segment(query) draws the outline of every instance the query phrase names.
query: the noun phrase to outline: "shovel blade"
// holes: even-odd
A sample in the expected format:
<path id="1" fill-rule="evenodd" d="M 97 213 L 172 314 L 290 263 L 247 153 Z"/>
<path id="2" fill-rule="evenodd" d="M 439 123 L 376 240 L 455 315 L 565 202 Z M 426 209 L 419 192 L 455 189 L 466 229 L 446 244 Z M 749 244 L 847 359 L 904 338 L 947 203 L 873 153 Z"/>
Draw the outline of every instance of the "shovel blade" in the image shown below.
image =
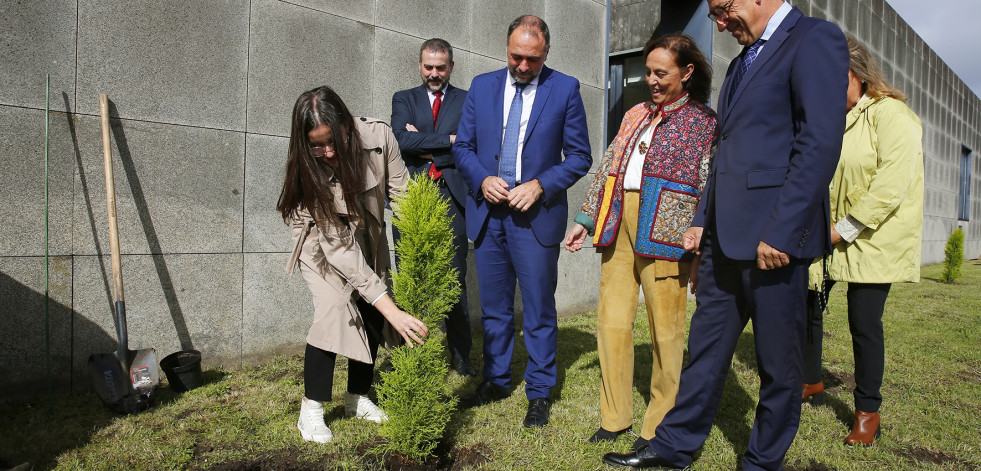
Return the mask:
<path id="1" fill-rule="evenodd" d="M 151 404 L 154 390 L 159 383 L 159 372 L 156 362 L 155 352 L 152 348 L 136 351 L 126 351 L 126 355 L 128 366 L 123 365 L 114 353 L 94 354 L 89 357 L 89 366 L 97 394 L 105 404 L 118 413 L 129 414 L 146 410 Z"/>

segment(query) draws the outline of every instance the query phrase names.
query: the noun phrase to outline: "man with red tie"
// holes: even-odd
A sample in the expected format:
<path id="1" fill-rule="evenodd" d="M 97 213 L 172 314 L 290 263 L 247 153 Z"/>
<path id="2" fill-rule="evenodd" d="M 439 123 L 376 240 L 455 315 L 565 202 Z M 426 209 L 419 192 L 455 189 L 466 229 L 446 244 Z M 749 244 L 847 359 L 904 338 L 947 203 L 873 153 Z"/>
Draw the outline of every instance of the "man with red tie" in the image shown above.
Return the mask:
<path id="1" fill-rule="evenodd" d="M 455 139 L 463 105 L 467 91 L 452 86 L 449 82 L 454 66 L 452 46 L 444 39 L 435 38 L 425 41 L 420 49 L 419 67 L 423 83 L 419 86 L 393 94 L 391 125 L 407 167 L 412 175 L 425 173 L 435 180 L 442 194 L 449 202 L 449 212 L 452 217 L 451 225 L 454 235 L 455 252 L 452 266 L 457 269 L 461 290 L 460 298 L 446 318 L 447 342 L 451 355 L 451 368 L 463 376 L 472 377 L 477 375 L 469 360 L 472 339 L 465 285 L 468 244 L 466 235 L 464 214 L 468 188 L 455 166 L 450 150 Z M 400 236 L 393 226 L 393 236 L 396 244 Z"/>

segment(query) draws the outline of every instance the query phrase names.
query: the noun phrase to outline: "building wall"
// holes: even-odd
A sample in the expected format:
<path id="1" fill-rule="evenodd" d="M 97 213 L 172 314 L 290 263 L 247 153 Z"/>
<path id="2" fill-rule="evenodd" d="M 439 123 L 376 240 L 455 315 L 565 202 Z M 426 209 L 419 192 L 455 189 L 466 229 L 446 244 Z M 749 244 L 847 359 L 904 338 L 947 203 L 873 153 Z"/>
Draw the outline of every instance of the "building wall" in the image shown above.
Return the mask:
<path id="1" fill-rule="evenodd" d="M 115 181 L 130 348 L 155 348 L 159 357 L 181 349 L 200 349 L 206 366 L 234 366 L 276 353 L 300 352 L 312 315 L 311 297 L 300 276 L 285 276 L 290 236 L 275 207 L 283 176 L 291 108 L 299 93 L 325 83 L 335 88 L 355 114 L 389 118 L 392 93 L 419 84 L 418 49 L 423 40 L 438 35 L 455 46 L 454 85 L 466 88 L 475 75 L 504 67 L 506 27 L 520 13 L 538 14 L 551 25 L 552 43 L 547 65 L 581 79 L 595 156 L 602 155 L 606 4 L 592 0 L 518 0 L 506 2 L 412 0 L 178 1 L 117 2 L 84 0 L 0 2 L 0 131 L 0 199 L 0 326 L 0 399 L 44 390 L 48 355 L 55 389 L 60 392 L 89 390 L 88 355 L 115 350 L 104 175 L 97 94 L 107 93 L 111 101 Z M 560 257 L 559 311 L 586 309 L 596 297 L 598 257 L 593 252 Z M 45 74 L 51 74 L 49 288 L 45 296 L 44 140 Z M 471 263 L 470 305 L 479 313 L 474 270 Z M 574 207 L 583 199 L 583 181 L 568 196 Z"/>

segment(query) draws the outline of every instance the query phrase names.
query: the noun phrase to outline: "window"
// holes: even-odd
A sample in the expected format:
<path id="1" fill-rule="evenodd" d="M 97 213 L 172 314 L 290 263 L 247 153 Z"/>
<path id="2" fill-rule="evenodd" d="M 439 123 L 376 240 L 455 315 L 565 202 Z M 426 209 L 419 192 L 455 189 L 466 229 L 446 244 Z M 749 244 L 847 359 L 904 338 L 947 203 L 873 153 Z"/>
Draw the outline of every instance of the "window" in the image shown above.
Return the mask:
<path id="1" fill-rule="evenodd" d="M 958 219 L 962 221 L 969 221 L 970 215 L 970 192 L 972 180 L 972 151 L 967 147 L 962 145 L 959 192 L 958 209 Z"/>
<path id="2" fill-rule="evenodd" d="M 611 54 L 609 58 L 607 115 L 606 144 L 611 143 L 618 131 L 624 114 L 634 105 L 650 99 L 650 92 L 645 78 L 646 66 L 646 58 L 641 56 L 643 48 L 647 41 L 633 43 L 636 48 Z M 694 38 L 711 67 L 712 63 L 712 42 L 714 23 L 707 19 L 708 5 L 703 1 L 661 1 L 661 9 L 660 22 L 651 35 L 655 37 L 682 30 Z M 629 26 L 640 21 L 628 19 Z"/>

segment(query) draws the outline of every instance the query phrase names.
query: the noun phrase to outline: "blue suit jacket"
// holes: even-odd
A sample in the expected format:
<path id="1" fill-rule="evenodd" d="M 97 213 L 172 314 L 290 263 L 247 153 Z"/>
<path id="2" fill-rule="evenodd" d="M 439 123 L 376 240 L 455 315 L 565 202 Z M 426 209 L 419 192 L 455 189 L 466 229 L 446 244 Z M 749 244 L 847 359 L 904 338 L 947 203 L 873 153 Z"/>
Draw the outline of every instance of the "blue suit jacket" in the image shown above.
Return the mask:
<path id="1" fill-rule="evenodd" d="M 828 22 L 804 16 L 794 7 L 767 42 L 729 100 L 732 72 L 742 56 L 733 59 L 720 93 L 718 116 L 718 148 L 692 226 L 711 226 L 717 236 L 721 250 L 727 257 L 739 260 L 754 260 L 760 240 L 796 258 L 817 257 L 830 250 L 828 186 L 840 155 L 846 110 L 845 97 L 849 59 L 846 39 L 838 27 Z M 831 59 L 815 61 L 815 57 Z"/>
<path id="2" fill-rule="evenodd" d="M 452 196 L 461 207 L 465 207 L 468 189 L 463 179 L 455 167 L 450 149 L 451 145 L 449 135 L 456 134 L 461 112 L 466 95 L 466 91 L 447 84 L 435 128 L 432 119 L 432 109 L 426 87 L 421 85 L 413 88 L 397 92 L 393 95 L 391 125 L 407 167 L 412 175 L 427 171 L 431 161 L 418 157 L 423 154 L 432 154 L 432 161 L 443 173 L 443 178 Z M 406 131 L 405 126 L 408 122 L 417 128 L 418 132 Z"/>
<path id="3" fill-rule="evenodd" d="M 527 211 L 534 234 L 541 244 L 547 246 L 556 245 L 563 239 L 568 219 L 567 190 L 589 170 L 592 162 L 585 112 L 579 89 L 579 80 L 543 66 L 526 131 L 521 160 L 522 181 L 538 179 L 544 190 L 544 197 Z M 507 79 L 507 69 L 502 69 L 475 77 L 467 94 L 455 143 L 452 148 L 453 157 L 470 190 L 466 208 L 468 238 L 476 241 L 487 222 L 491 205 L 484 200 L 480 187 L 485 178 L 498 175 L 503 129 L 504 86 Z"/>

